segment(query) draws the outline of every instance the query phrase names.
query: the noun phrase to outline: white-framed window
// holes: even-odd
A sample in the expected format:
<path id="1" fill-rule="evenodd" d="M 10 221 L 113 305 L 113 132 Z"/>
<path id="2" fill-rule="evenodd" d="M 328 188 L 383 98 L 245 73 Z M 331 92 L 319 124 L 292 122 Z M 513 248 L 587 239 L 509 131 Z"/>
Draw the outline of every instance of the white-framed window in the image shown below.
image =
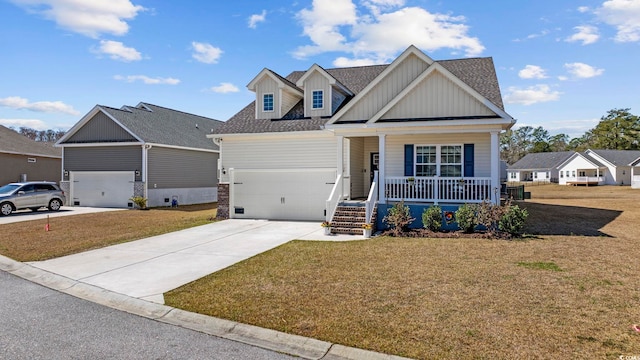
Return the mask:
<path id="1" fill-rule="evenodd" d="M 536 179 L 538 178 L 538 173 L 536 172 L 533 173 L 533 178 Z"/>
<path id="2" fill-rule="evenodd" d="M 322 109 L 324 106 L 323 90 L 315 90 L 313 91 L 312 92 L 312 108 L 315 109 Z"/>
<path id="3" fill-rule="evenodd" d="M 266 112 L 270 112 L 274 111 L 274 94 L 270 93 L 265 93 L 267 94 L 263 94 L 263 111 Z"/>
<path id="4" fill-rule="evenodd" d="M 509 174 L 511 179 L 516 179 L 516 173 L 514 172 L 510 172 Z"/>
<path id="5" fill-rule="evenodd" d="M 576 173 L 574 169 L 572 172 L 572 177 L 575 178 L 576 177 Z"/>
<path id="6" fill-rule="evenodd" d="M 586 171 L 579 171 L 579 176 L 582 177 L 586 177 Z"/>
<path id="7" fill-rule="evenodd" d="M 559 172 L 560 178 L 563 178 L 564 176 L 564 172 L 562 171 Z"/>
<path id="8" fill-rule="evenodd" d="M 462 177 L 463 173 L 463 145 L 417 145 L 415 148 L 415 176 L 425 176 L 429 177 L 433 176 L 450 177 Z"/>
<path id="9" fill-rule="evenodd" d="M 550 177 L 550 172 L 546 172 L 546 179 L 549 179 Z"/>

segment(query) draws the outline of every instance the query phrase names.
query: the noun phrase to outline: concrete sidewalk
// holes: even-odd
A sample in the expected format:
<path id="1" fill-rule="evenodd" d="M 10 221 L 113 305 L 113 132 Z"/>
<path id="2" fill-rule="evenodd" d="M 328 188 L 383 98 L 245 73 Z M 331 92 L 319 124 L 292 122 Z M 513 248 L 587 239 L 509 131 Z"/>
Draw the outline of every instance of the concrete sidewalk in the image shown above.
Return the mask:
<path id="1" fill-rule="evenodd" d="M 344 235 L 325 236 L 319 222 L 302 222 L 230 219 L 180 231 L 45 261 L 29 263 L 33 266 L 78 281 L 129 296 L 164 304 L 163 293 L 295 239 L 340 241 L 364 239 L 362 236 Z"/>

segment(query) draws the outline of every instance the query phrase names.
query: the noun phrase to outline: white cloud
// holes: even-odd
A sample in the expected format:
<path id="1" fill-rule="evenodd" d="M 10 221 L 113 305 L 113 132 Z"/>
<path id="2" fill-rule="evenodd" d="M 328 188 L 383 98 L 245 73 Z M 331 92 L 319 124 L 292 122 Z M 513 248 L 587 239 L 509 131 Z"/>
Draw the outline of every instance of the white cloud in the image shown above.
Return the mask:
<path id="1" fill-rule="evenodd" d="M 59 101 L 49 101 L 29 102 L 29 100 L 25 98 L 15 96 L 13 97 L 0 98 L 0 106 L 8 107 L 13 109 L 22 110 L 26 110 L 38 112 L 55 113 L 61 113 L 73 115 L 77 115 L 80 113 L 71 106 Z"/>
<path id="2" fill-rule="evenodd" d="M 479 39 L 467 35 L 469 30 L 464 17 L 447 14 L 432 13 L 420 7 L 399 7 L 404 5 L 404 1 L 394 0 L 371 0 L 363 2 L 364 7 L 359 8 L 350 0 L 314 0 L 311 9 L 304 9 L 296 15 L 303 26 L 303 33 L 311 39 L 312 44 L 297 48 L 292 55 L 297 58 L 305 58 L 316 54 L 335 51 L 350 53 L 353 59 L 340 58 L 339 62 L 351 61 L 356 62 L 362 59 L 373 60 L 377 63 L 387 62 L 411 44 L 427 51 L 435 51 L 441 49 L 450 49 L 463 52 L 468 56 L 477 56 L 485 49 Z"/>
<path id="3" fill-rule="evenodd" d="M 208 43 L 192 42 L 192 47 L 194 51 L 192 55 L 193 58 L 200 62 L 208 64 L 213 64 L 217 63 L 223 52 L 220 48 L 215 47 Z"/>
<path id="4" fill-rule="evenodd" d="M 146 84 L 154 85 L 159 84 L 176 85 L 180 83 L 180 79 L 170 78 L 164 78 L 158 77 L 154 78 L 143 75 L 130 75 L 126 76 L 116 75 L 113 79 L 123 81 L 130 83 L 140 81 Z"/>
<path id="5" fill-rule="evenodd" d="M 590 78 L 598 76 L 603 74 L 605 70 L 603 69 L 598 69 L 590 65 L 578 62 L 573 63 L 566 63 L 564 66 L 571 75 L 576 78 Z"/>
<path id="6" fill-rule="evenodd" d="M 577 32 L 564 40 L 570 42 L 576 42 L 581 41 L 582 45 L 586 45 L 594 43 L 598 41 L 600 37 L 597 27 L 588 25 L 582 26 L 577 26 L 573 28 Z"/>
<path id="7" fill-rule="evenodd" d="M 254 14 L 249 17 L 248 27 L 254 29 L 256 28 L 258 23 L 264 22 L 266 19 L 266 14 L 267 14 L 266 10 L 264 10 L 259 14 Z"/>
<path id="8" fill-rule="evenodd" d="M 518 73 L 519 77 L 525 79 L 542 79 L 547 78 L 546 71 L 547 70 L 545 70 L 539 66 L 533 65 L 526 65 L 524 69 L 520 70 Z"/>
<path id="9" fill-rule="evenodd" d="M 232 83 L 222 82 L 219 86 L 215 86 L 210 89 L 213 91 L 219 93 L 227 93 L 238 92 L 239 88 L 233 84 Z"/>
<path id="10" fill-rule="evenodd" d="M 121 42 L 114 41 L 108 40 L 101 40 L 100 45 L 98 49 L 94 50 L 95 53 L 108 55 L 111 59 L 125 62 L 138 61 L 142 59 L 142 54 L 135 49 L 131 47 L 127 47 Z"/>
<path id="11" fill-rule="evenodd" d="M 13 127 L 17 129 L 21 127 L 25 127 L 34 129 L 39 130 L 48 130 L 49 128 L 45 122 L 41 120 L 37 119 L 0 119 L 0 125 L 7 127 Z"/>
<path id="12" fill-rule="evenodd" d="M 31 12 L 42 14 L 46 18 L 55 22 L 61 27 L 93 38 L 97 38 L 102 34 L 125 35 L 129 30 L 128 20 L 134 19 L 138 13 L 146 9 L 141 6 L 132 4 L 130 0 L 11 0 L 16 4 L 23 6 Z"/>
<path id="13" fill-rule="evenodd" d="M 602 6 L 595 10 L 596 15 L 604 22 L 617 28 L 617 33 L 615 37 L 615 41 L 620 42 L 635 42 L 640 41 L 640 0 L 610 0 L 603 2 Z"/>
<path id="14" fill-rule="evenodd" d="M 583 13 L 589 12 L 590 10 L 591 9 L 587 6 L 581 6 L 577 8 L 578 12 Z"/>
<path id="15" fill-rule="evenodd" d="M 512 104 L 530 105 L 542 102 L 557 101 L 561 93 L 557 91 L 552 91 L 548 85 L 541 84 L 532 86 L 526 88 L 510 87 L 508 88 L 507 93 L 504 97 L 505 102 Z"/>
<path id="16" fill-rule="evenodd" d="M 363 66 L 374 65 L 379 62 L 375 59 L 362 58 L 358 59 L 349 59 L 345 57 L 337 57 L 333 62 L 334 67 L 350 67 Z"/>

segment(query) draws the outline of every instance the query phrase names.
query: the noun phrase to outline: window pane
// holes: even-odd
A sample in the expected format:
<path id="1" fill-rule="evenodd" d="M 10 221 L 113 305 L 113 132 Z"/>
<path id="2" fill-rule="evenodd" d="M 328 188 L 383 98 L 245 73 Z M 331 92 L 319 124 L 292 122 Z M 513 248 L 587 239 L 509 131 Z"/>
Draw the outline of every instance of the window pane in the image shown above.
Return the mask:
<path id="1" fill-rule="evenodd" d="M 273 111 L 274 109 L 273 98 L 273 94 L 264 94 L 263 99 L 263 111 Z"/>
<path id="2" fill-rule="evenodd" d="M 312 92 L 312 106 L 314 109 L 318 109 L 323 108 L 323 91 L 321 90 L 317 90 Z"/>
<path id="3" fill-rule="evenodd" d="M 416 165 L 416 176 L 430 176 L 428 177 L 436 176 L 436 165 Z"/>
<path id="4" fill-rule="evenodd" d="M 441 151 L 441 163 L 446 164 L 461 164 L 461 150 L 462 152 L 461 146 L 442 146 Z"/>
<path id="5" fill-rule="evenodd" d="M 461 177 L 462 175 L 462 169 L 461 165 L 442 165 L 441 168 L 441 176 L 444 177 Z"/>

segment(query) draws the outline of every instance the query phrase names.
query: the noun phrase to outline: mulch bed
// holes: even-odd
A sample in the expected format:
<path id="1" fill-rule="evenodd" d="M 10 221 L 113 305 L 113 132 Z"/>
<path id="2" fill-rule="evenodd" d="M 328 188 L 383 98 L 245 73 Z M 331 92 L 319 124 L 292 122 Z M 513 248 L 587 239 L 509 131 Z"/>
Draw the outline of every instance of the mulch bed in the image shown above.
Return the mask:
<path id="1" fill-rule="evenodd" d="M 468 233 L 461 231 L 444 231 L 436 232 L 426 229 L 409 229 L 404 231 L 403 231 L 398 235 L 392 230 L 385 230 L 380 233 L 381 236 L 401 237 L 420 238 L 466 238 L 485 239 L 508 240 L 515 239 L 512 235 L 507 233 L 498 231 L 492 233 L 484 231 L 477 231 L 472 233 Z"/>

